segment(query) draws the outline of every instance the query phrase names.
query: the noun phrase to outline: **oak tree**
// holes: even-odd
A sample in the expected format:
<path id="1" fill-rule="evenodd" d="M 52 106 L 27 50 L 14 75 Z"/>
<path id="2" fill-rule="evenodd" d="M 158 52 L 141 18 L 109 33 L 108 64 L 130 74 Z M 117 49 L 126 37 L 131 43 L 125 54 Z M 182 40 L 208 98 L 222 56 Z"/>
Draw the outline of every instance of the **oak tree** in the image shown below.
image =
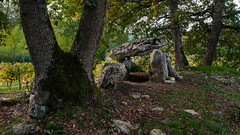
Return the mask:
<path id="1" fill-rule="evenodd" d="M 31 87 L 32 87 L 29 106 L 29 115 L 33 117 L 43 117 L 49 110 L 58 108 L 63 106 L 67 103 L 76 105 L 87 104 L 93 97 L 94 92 L 96 89 L 93 81 L 92 68 L 95 55 L 103 29 L 106 11 L 107 0 L 83 0 L 83 8 L 77 33 L 71 49 L 68 53 L 61 50 L 57 42 L 48 14 L 46 2 L 45 0 L 20 0 L 20 9 L 21 21 L 26 40 L 33 62 L 35 73 L 35 77 Z"/>

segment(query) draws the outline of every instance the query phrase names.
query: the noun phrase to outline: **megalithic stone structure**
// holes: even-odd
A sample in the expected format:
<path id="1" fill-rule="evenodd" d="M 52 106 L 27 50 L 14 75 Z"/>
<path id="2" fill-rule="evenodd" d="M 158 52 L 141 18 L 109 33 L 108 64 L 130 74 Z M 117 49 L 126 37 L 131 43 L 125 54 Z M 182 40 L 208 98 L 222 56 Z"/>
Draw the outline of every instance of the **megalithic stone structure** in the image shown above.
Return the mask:
<path id="1" fill-rule="evenodd" d="M 98 82 L 98 86 L 102 88 L 110 88 L 118 86 L 124 79 L 127 80 L 133 67 L 137 68 L 137 65 L 132 61 L 131 57 L 144 55 L 152 52 L 149 62 L 149 79 L 154 82 L 156 82 L 175 83 L 175 79 L 179 80 L 183 78 L 182 77 L 178 75 L 178 73 L 174 71 L 170 58 L 161 50 L 159 50 L 159 48 L 166 45 L 167 41 L 166 36 L 158 36 L 160 37 L 155 37 L 137 40 L 125 43 L 121 46 L 115 48 L 111 50 L 109 57 L 118 62 L 119 63 L 109 63 L 105 64 L 101 74 L 100 80 L 99 78 Z M 139 69 L 138 72 L 140 71 Z"/>

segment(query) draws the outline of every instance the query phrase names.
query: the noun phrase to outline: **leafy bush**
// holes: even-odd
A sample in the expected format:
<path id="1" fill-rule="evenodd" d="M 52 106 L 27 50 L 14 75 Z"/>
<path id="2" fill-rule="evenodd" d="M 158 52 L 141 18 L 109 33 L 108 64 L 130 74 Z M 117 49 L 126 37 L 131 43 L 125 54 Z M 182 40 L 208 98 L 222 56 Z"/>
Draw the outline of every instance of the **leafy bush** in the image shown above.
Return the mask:
<path id="1" fill-rule="evenodd" d="M 108 62 L 105 61 L 101 61 L 101 63 L 100 64 L 96 64 L 96 67 L 94 71 L 93 72 L 95 80 L 96 82 L 100 77 L 100 75 L 102 71 L 104 64 Z"/>
<path id="2" fill-rule="evenodd" d="M 9 33 L 3 30 L 3 34 L 5 35 L 2 42 L 3 46 L 0 46 L 0 62 L 31 62 L 31 58 L 26 43 L 23 32 L 19 25 L 17 25 L 12 29 L 13 30 Z"/>
<path id="3" fill-rule="evenodd" d="M 106 57 L 106 61 L 102 61 L 98 63 L 100 64 L 95 64 L 95 69 L 93 71 L 94 77 L 96 82 L 100 77 L 100 75 L 102 71 L 104 64 L 108 62 L 110 63 L 114 63 L 116 62 L 111 59 L 107 58 Z"/>

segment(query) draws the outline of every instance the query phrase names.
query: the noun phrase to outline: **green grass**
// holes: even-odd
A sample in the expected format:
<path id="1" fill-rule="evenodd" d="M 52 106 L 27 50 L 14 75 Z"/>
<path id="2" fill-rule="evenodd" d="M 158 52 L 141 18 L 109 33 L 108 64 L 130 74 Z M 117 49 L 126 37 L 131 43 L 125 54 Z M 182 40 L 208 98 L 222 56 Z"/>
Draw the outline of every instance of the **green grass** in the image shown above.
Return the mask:
<path id="1" fill-rule="evenodd" d="M 46 131 L 45 129 L 44 132 L 46 134 L 52 135 L 53 134 L 64 134 L 63 127 L 62 125 L 55 123 L 48 123 Z"/>
<path id="2" fill-rule="evenodd" d="M 214 73 L 212 72 L 216 73 L 216 72 L 224 74 L 230 73 L 231 74 L 240 75 L 239 72 L 238 70 L 237 72 L 237 70 L 222 66 L 199 66 L 197 67 L 191 67 L 191 70 L 194 71 L 200 71 L 208 73 Z"/>
<path id="3" fill-rule="evenodd" d="M 0 86 L 0 92 L 9 92 L 10 90 L 10 85 L 9 82 L 7 87 L 7 82 L 5 81 L 4 80 Z M 12 84 L 12 86 L 11 90 L 14 91 L 18 91 L 19 90 L 19 86 L 18 81 L 14 81 Z M 21 89 L 23 90 L 27 89 L 26 85 L 24 84 L 23 83 Z M 29 83 L 28 87 L 30 90 L 31 85 Z"/>
<path id="4" fill-rule="evenodd" d="M 1 89 L 0 87 L 0 92 L 9 92 L 10 90 L 10 88 L 8 87 L 2 87 Z M 19 91 L 19 87 L 18 86 L 16 87 L 12 87 L 11 91 Z M 20 91 L 23 91 L 27 89 L 24 85 L 21 89 L 23 89 Z M 28 88 L 30 87 L 29 85 Z"/>
<path id="5" fill-rule="evenodd" d="M 183 96 L 187 96 L 191 95 L 191 92 L 189 91 L 178 89 L 174 89 L 176 90 L 172 91 L 178 95 Z"/>
<path id="6" fill-rule="evenodd" d="M 187 123 L 187 124 L 189 127 L 190 128 L 196 128 L 200 127 L 201 122 L 198 120 L 189 120 Z"/>
<path id="7" fill-rule="evenodd" d="M 179 128 L 177 127 L 181 126 L 182 122 L 180 121 L 174 121 L 169 123 L 168 122 L 168 126 L 172 128 Z"/>
<path id="8" fill-rule="evenodd" d="M 226 125 L 222 123 L 220 123 L 220 124 L 213 121 L 206 121 L 204 124 L 204 125 L 208 130 L 209 131 L 214 134 L 217 134 L 226 135 L 230 134 L 230 132 Z"/>

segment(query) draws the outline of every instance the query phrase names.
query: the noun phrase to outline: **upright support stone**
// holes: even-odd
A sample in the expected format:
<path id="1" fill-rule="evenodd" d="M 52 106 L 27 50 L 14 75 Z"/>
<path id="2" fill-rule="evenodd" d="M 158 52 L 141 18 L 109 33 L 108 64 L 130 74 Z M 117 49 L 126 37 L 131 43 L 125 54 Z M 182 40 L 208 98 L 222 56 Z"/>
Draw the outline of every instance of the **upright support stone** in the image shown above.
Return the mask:
<path id="1" fill-rule="evenodd" d="M 119 63 L 105 63 L 105 65 L 104 66 L 101 74 L 97 84 L 99 87 L 107 89 L 110 88 L 115 88 L 124 80 L 126 76 L 123 68 L 121 64 Z"/>
<path id="2" fill-rule="evenodd" d="M 179 73 L 175 72 L 170 59 L 167 55 L 167 54 L 158 49 L 155 49 L 152 53 L 149 62 L 149 79 L 154 82 L 170 82 L 165 80 L 169 77 L 174 77 L 171 83 L 175 83 L 175 77 L 178 81 L 179 80 L 182 78 L 177 74 Z"/>
<path id="3" fill-rule="evenodd" d="M 164 82 L 166 77 L 168 76 L 168 72 L 167 68 L 166 57 L 164 53 L 160 50 L 156 49 L 157 50 L 153 50 L 153 51 L 150 58 L 149 63 L 149 79 L 154 82 Z"/>
<path id="4" fill-rule="evenodd" d="M 179 78 L 179 74 L 176 72 L 175 72 L 170 59 L 166 54 L 167 67 L 169 76 L 176 78 L 177 80 L 181 80 Z"/>
<path id="5" fill-rule="evenodd" d="M 122 62 L 121 63 L 125 72 L 126 77 L 128 80 L 130 73 L 130 71 L 132 67 L 132 63 L 133 63 L 131 58 L 128 58 Z"/>
<path id="6" fill-rule="evenodd" d="M 126 75 L 126 79 L 128 80 L 130 75 L 130 72 L 143 72 L 143 71 L 140 66 L 136 65 L 132 60 L 133 59 L 128 57 L 127 59 L 126 59 L 122 62 L 120 62 L 122 65 Z"/>

